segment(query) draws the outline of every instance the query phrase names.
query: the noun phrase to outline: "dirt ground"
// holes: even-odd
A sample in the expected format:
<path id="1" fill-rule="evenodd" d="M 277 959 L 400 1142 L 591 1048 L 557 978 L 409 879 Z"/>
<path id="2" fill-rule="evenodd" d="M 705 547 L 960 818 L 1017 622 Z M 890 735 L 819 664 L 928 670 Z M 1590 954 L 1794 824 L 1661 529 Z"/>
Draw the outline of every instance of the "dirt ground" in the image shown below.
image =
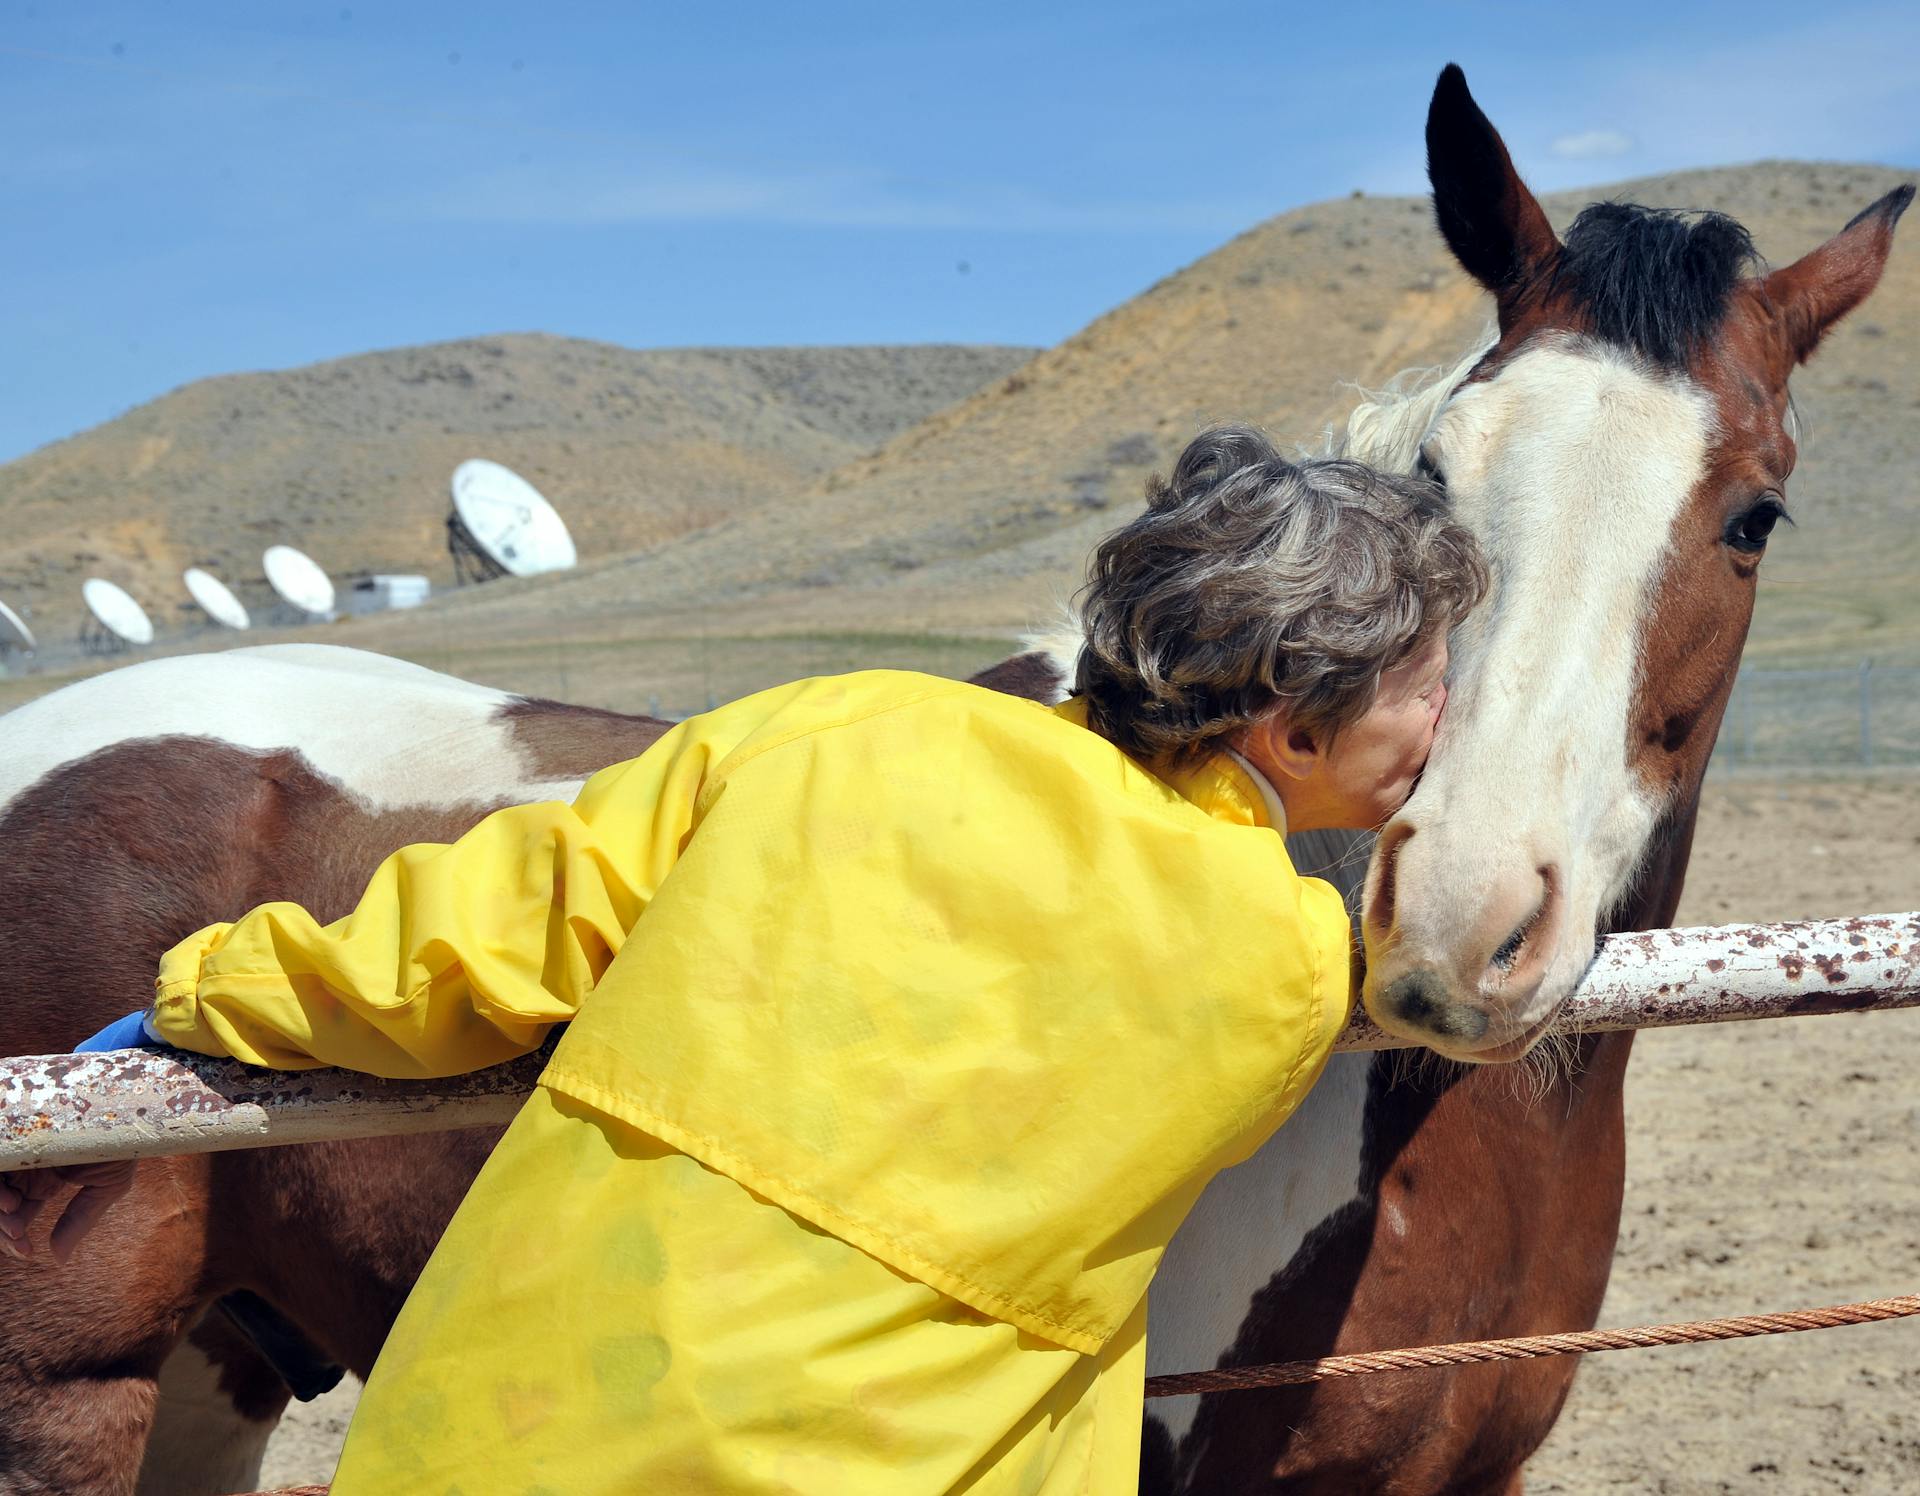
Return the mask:
<path id="1" fill-rule="evenodd" d="M 1797 1308 L 1920 1291 L 1920 1009 L 1897 1013 L 1663 1031 L 1640 1036 L 1628 1082 L 1629 1176 L 1621 1241 L 1602 1323 L 1616 1325 Z M 1711 1493 L 1893 1493 L 1920 1490 L 1920 1323 L 1908 1321 L 1739 1343 L 1608 1354 L 1588 1359 L 1558 1429 L 1529 1468 L 1529 1496 L 1622 1492 L 1701 1496 Z M 1784 919 L 1920 909 L 1920 780 L 1722 780 L 1709 783 L 1681 924 Z M 351 1411 L 353 1391 L 349 1387 L 290 1414 L 268 1450 L 268 1484 L 325 1479 Z"/>
<path id="2" fill-rule="evenodd" d="M 1805 1307 L 1920 1292 L 1920 1009 L 1893 1013 L 1669 1030 L 1640 1035 L 1628 1079 L 1629 1166 L 1622 1232 L 1602 1324 L 1621 1325 Z M 1890 1493 L 1920 1491 L 1920 1324 L 1912 1320 L 1728 1344 L 1615 1353 L 1588 1358 L 1557 1430 L 1529 1468 L 1529 1496 L 1557 1493 Z M 1920 908 L 1920 780 L 1781 782 L 1723 779 L 1709 785 L 1680 923 L 1706 924 Z"/>

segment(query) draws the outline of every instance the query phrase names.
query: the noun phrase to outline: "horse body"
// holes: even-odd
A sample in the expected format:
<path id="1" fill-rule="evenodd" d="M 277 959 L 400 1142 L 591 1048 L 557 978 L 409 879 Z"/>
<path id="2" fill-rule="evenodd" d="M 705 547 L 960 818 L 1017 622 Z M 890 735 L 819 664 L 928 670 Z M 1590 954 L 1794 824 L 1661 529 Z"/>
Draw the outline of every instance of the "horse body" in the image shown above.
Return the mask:
<path id="1" fill-rule="evenodd" d="M 1454 69 L 1435 94 L 1428 143 L 1440 222 L 1459 260 L 1495 294 L 1500 335 L 1432 389 L 1360 413 L 1349 455 L 1441 475 L 1494 561 L 1496 596 L 1462 633 L 1453 695 L 1430 771 L 1371 859 L 1362 922 L 1370 957 L 1365 999 L 1381 1023 L 1464 1060 L 1504 1057 L 1537 1042 L 1602 930 L 1667 924 L 1678 901 L 1699 786 L 1750 616 L 1756 533 L 1793 460 L 1785 423 L 1787 373 L 1877 280 L 1904 197 L 1882 200 L 1815 255 L 1761 280 L 1709 243 L 1678 259 L 1640 242 L 1658 216 L 1611 218 L 1581 243 L 1607 262 L 1600 278 L 1555 238 Z M 11 1053 L 58 1050 L 142 1000 L 161 949 L 200 925 L 276 897 L 341 914 L 384 854 L 409 841 L 451 839 L 497 804 L 569 794 L 593 770 L 645 750 L 663 724 L 515 698 L 352 651 L 280 649 L 143 665 L 76 686 L 0 719 L 1 958 L 15 983 L 0 1042 Z M 1339 1055 L 1285 1131 L 1253 1160 L 1214 1181 L 1174 1243 L 1149 1303 L 1152 1371 L 1590 1326 L 1604 1293 L 1621 1202 L 1626 1035 L 1564 1041 L 1533 1069 Z M 454 1133 L 156 1162 L 68 1267 L 0 1261 L 0 1492 L 125 1493 L 157 1413 L 186 1463 L 142 1477 L 146 1491 L 213 1491 L 212 1433 L 182 1439 L 183 1418 L 252 1448 L 286 1397 L 263 1361 L 206 1307 L 237 1290 L 258 1295 L 324 1355 L 362 1374 L 494 1135 Z M 1508 1493 L 1565 1400 L 1572 1363 L 1554 1360 L 1191 1399 L 1150 1409 L 1143 1462 L 1144 1491 Z M 1068 662 L 1040 650 L 986 674 L 981 683 L 1043 697 L 1061 688 Z M 1302 866 L 1341 865 L 1338 847 L 1321 847 Z M 1651 323 L 1625 315 L 1636 296 L 1652 304 Z"/>
<path id="2" fill-rule="evenodd" d="M 666 724 L 512 697 L 380 656 L 320 646 L 284 646 L 148 662 L 61 691 L 0 718 L 1 786 L 0 957 L 16 980 L 3 1020 L 8 1053 L 57 1052 L 144 999 L 160 952 L 192 929 L 268 899 L 295 900 L 331 918 L 347 911 L 384 855 L 410 842 L 454 839 L 497 805 L 571 796 L 594 769 L 644 752 Z M 0 1368 L 0 1490 L 129 1491 L 147 1449 L 142 1491 L 207 1493 L 244 1487 L 288 1396 L 284 1381 L 210 1304 L 235 1290 L 258 1296 L 311 1342 L 311 1354 L 366 1375 L 407 1292 L 495 1138 L 486 1131 L 156 1161 L 88 1249 L 63 1270 L 40 1258 L 0 1270 L 0 1317 L 9 1352 Z M 116 1389 L 117 1419 L 96 1414 L 107 1387 Z"/>
<path id="3" fill-rule="evenodd" d="M 346 912 L 382 856 L 409 842 L 453 840 L 496 805 L 573 795 L 590 772 L 645 751 L 668 724 L 506 695 L 377 656 L 322 646 L 278 646 L 150 662 L 81 683 L 0 718 L 0 754 L 21 766 L 0 788 L 0 839 L 10 851 L 0 878 L 0 953 L 22 994 L 3 1014 L 8 1052 L 60 1051 L 141 999 L 161 951 L 192 928 L 269 899 L 296 900 L 328 919 Z M 248 1483 L 289 1394 L 279 1375 L 209 1306 L 236 1291 L 258 1296 L 310 1343 L 310 1354 L 365 1375 L 446 1222 L 498 1135 L 492 1129 L 158 1160 L 65 1269 L 36 1260 L 0 1266 L 0 1309 L 17 1378 L 0 1368 L 0 1491 L 103 1492 L 160 1493 L 207 1493 Z M 1241 1216 L 1241 1241 L 1270 1249 L 1275 1230 L 1301 1238 L 1312 1228 L 1328 1169 L 1319 1148 L 1267 1150 L 1259 1208 Z M 90 1406 L 106 1367 L 125 1383 L 125 1417 L 26 1417 L 53 1384 Z M 1050 700 L 1063 694 L 1067 660 L 1037 651 L 988 674 L 990 683 Z M 1356 1118 L 1323 1086 L 1293 1124 L 1337 1149 L 1357 1135 Z M 74 1320 L 113 1300 L 127 1312 L 98 1334 L 76 1336 Z M 1358 1174 L 1333 1172 L 1338 1200 L 1352 1193 Z M 1159 1316 L 1176 1345 L 1185 1309 Z M 1290 1201 L 1297 1221 L 1275 1215 L 1276 1197 Z"/>

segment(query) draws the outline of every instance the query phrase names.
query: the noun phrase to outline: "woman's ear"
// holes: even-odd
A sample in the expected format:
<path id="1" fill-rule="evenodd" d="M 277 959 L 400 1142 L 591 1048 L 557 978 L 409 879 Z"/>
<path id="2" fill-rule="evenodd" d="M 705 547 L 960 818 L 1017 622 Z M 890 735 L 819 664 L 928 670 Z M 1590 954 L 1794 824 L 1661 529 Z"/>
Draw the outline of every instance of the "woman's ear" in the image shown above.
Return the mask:
<path id="1" fill-rule="evenodd" d="M 1297 780 L 1305 781 L 1319 769 L 1323 759 L 1322 745 L 1314 734 L 1303 728 L 1290 725 L 1283 718 L 1275 722 L 1275 758 L 1284 773 Z"/>
<path id="2" fill-rule="evenodd" d="M 1296 781 L 1306 781 L 1318 770 L 1323 758 L 1322 745 L 1315 734 L 1292 723 L 1285 712 L 1277 712 L 1248 727 L 1241 750 L 1265 772 L 1279 774 Z"/>

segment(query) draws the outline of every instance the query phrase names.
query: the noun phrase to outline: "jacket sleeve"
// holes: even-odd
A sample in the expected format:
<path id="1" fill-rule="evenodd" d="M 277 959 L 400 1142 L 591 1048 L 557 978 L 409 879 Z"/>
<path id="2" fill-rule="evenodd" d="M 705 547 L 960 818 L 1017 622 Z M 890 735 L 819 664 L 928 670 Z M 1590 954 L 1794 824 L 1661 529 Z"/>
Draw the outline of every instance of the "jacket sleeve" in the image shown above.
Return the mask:
<path id="1" fill-rule="evenodd" d="M 159 1039 L 176 1047 L 280 1069 L 335 1065 L 394 1078 L 459 1075 L 536 1049 L 552 1025 L 570 1019 L 618 952 L 691 833 L 699 792 L 716 745 L 702 738 L 697 719 L 666 735 L 647 755 L 596 774 L 573 804 L 541 803 L 496 811 L 454 843 L 406 846 L 382 862 L 353 912 L 325 926 L 294 903 L 267 903 L 234 922 L 211 925 L 176 945 L 162 960 L 150 1022 Z"/>

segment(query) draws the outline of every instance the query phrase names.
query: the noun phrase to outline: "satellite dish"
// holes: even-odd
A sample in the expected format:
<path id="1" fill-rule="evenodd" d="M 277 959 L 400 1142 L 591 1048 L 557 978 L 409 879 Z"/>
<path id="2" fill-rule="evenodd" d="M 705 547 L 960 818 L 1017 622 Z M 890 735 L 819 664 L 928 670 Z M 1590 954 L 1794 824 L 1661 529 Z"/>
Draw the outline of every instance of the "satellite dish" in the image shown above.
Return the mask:
<path id="1" fill-rule="evenodd" d="M 334 585 L 322 568 L 303 552 L 286 545 L 274 545 L 263 553 L 263 566 L 268 582 L 280 597 L 301 613 L 324 619 L 332 618 L 336 597 Z"/>
<path id="2" fill-rule="evenodd" d="M 459 580 L 489 580 L 500 575 L 527 576 L 572 568 L 578 561 L 575 545 L 562 519 L 549 502 L 526 480 L 503 466 L 484 459 L 471 459 L 458 465 L 451 480 L 453 512 L 448 521 L 449 543 Z"/>
<path id="3" fill-rule="evenodd" d="M 37 651 L 37 643 L 31 630 L 21 617 L 4 602 L 0 602 L 0 650 L 20 649 L 29 652 Z"/>
<path id="4" fill-rule="evenodd" d="M 181 574 L 187 589 L 195 602 L 214 621 L 231 629 L 247 630 L 251 621 L 247 611 L 229 588 L 207 570 L 197 567 L 189 567 Z"/>
<path id="5" fill-rule="evenodd" d="M 97 629 L 83 629 L 82 642 L 90 652 L 111 652 L 131 646 L 145 646 L 155 639 L 152 623 L 137 601 L 118 585 L 97 577 L 87 578 L 82 587 L 83 600 Z"/>

